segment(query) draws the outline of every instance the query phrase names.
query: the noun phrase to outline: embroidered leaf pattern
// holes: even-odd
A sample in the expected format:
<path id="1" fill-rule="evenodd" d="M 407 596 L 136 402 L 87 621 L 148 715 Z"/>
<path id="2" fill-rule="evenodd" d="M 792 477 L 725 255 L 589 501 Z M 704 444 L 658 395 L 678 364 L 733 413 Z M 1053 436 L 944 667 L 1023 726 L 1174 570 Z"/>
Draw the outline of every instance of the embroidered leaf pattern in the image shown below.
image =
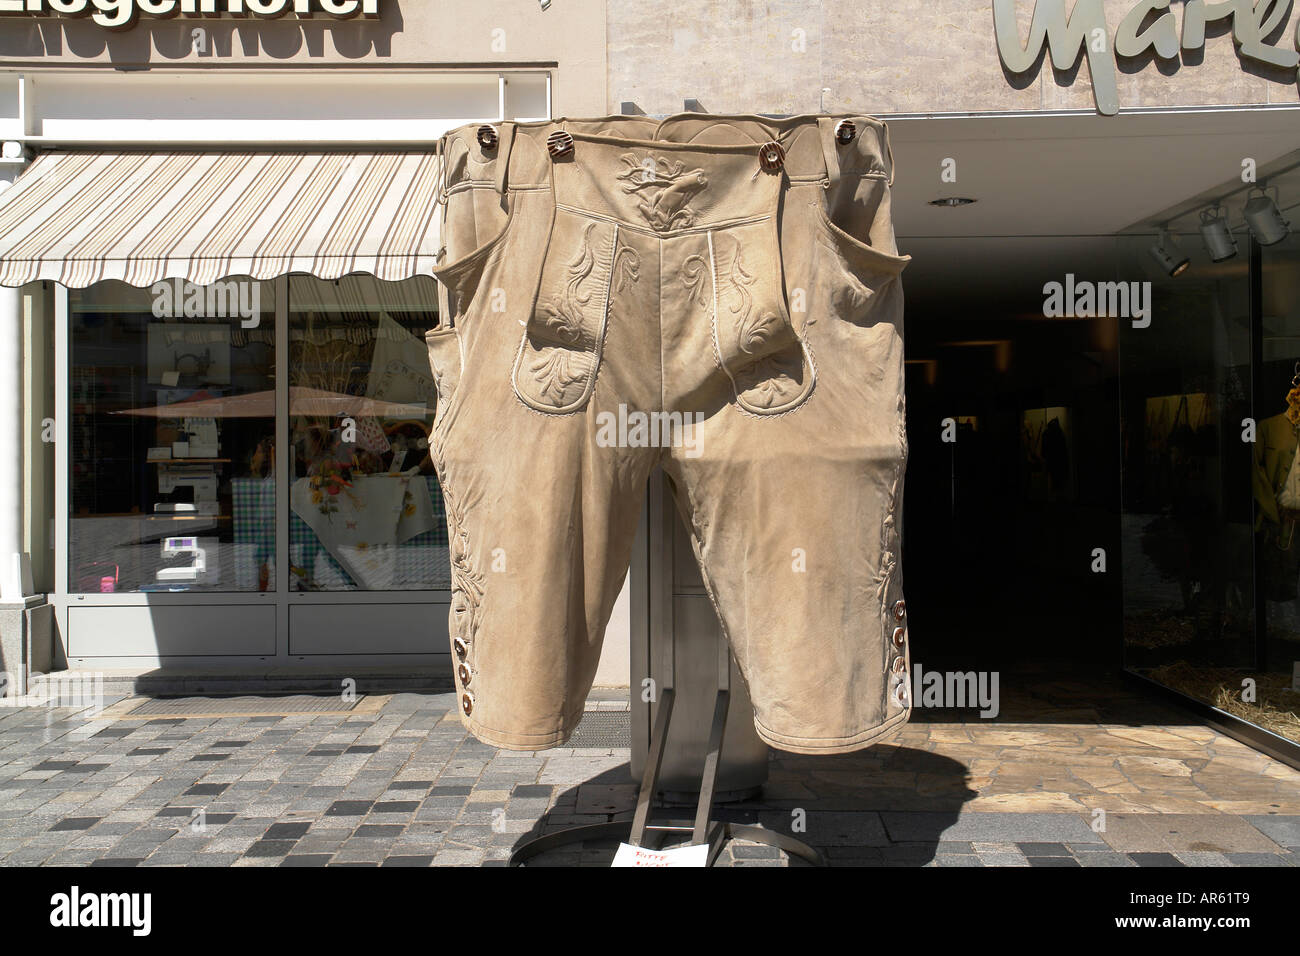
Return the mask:
<path id="1" fill-rule="evenodd" d="M 749 288 L 755 281 L 754 276 L 746 270 L 743 262 L 741 245 L 738 239 L 735 246 L 729 278 L 737 299 L 736 304 L 730 307 L 732 313 L 737 315 L 738 345 L 742 352 L 752 355 L 770 341 L 779 326 L 779 316 L 770 312 L 753 313 L 753 298 Z"/>
<path id="2" fill-rule="evenodd" d="M 683 284 L 689 289 L 688 302 L 700 305 L 707 305 L 706 283 L 709 279 L 709 269 L 708 264 L 702 255 L 695 254 L 686 258 L 683 263 L 681 277 Z"/>
<path id="3" fill-rule="evenodd" d="M 477 506 L 478 500 L 462 501 L 457 491 L 453 489 L 448 479 L 439 423 L 435 425 L 434 440 L 430 442 L 430 452 L 444 500 L 450 536 L 449 544 L 452 593 L 452 608 L 454 620 L 450 636 L 454 639 L 459 638 L 468 645 L 473 645 L 480 617 L 480 608 L 484 595 L 485 578 L 483 572 L 475 564 L 465 521 L 467 509 L 471 510 Z"/>
<path id="4" fill-rule="evenodd" d="M 584 328 L 584 310 L 592 298 L 593 292 L 589 290 L 584 292 L 582 286 L 596 267 L 596 258 L 590 238 L 597 225 L 593 222 L 586 226 L 577 254 L 567 263 L 569 273 L 562 291 L 552 296 L 551 301 L 542 305 L 541 310 L 544 316 L 542 323 L 559 341 L 571 346 L 577 346 L 582 340 Z"/>
<path id="5" fill-rule="evenodd" d="M 628 246 L 621 246 L 616 254 L 614 268 L 615 275 L 614 286 L 615 292 L 621 292 L 628 283 L 639 281 L 640 257 L 636 250 Z"/>
<path id="6" fill-rule="evenodd" d="M 533 372 L 539 384 L 541 395 L 558 407 L 566 404 L 566 395 L 573 386 L 581 384 L 586 377 L 586 371 L 573 368 L 573 354 L 563 349 L 554 348 L 530 364 L 530 368 Z"/>

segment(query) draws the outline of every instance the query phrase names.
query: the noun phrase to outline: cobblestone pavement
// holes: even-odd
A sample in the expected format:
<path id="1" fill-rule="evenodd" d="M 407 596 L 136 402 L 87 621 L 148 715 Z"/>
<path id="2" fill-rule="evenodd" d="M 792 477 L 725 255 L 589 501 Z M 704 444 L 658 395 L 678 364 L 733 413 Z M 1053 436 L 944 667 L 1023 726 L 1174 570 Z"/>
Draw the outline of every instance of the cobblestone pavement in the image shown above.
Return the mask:
<path id="1" fill-rule="evenodd" d="M 497 751 L 470 738 L 457 720 L 452 694 L 404 694 L 368 698 L 353 713 L 123 718 L 124 703 L 92 718 L 79 708 L 0 707 L 0 865 L 55 864 L 117 866 L 501 865 L 523 835 L 630 817 L 635 794 L 626 747 L 570 747 L 535 754 Z M 1024 720 L 1013 704 L 1005 722 L 964 721 L 923 713 L 892 743 L 838 758 L 773 754 L 770 781 L 760 799 L 728 807 L 718 815 L 791 833 L 820 848 L 832 864 L 928 866 L 1110 866 L 1297 865 L 1300 861 L 1300 773 L 1161 707 L 1108 724 L 1106 715 L 1075 713 L 1053 722 Z M 734 841 L 719 858 L 720 865 L 788 865 L 784 853 L 762 846 Z M 608 865 L 614 844 L 609 842 L 547 853 L 537 863 Z M 1060 684 L 1054 705 L 1058 713 L 1076 689 Z M 627 709 L 617 701 L 591 701 L 589 710 Z"/>

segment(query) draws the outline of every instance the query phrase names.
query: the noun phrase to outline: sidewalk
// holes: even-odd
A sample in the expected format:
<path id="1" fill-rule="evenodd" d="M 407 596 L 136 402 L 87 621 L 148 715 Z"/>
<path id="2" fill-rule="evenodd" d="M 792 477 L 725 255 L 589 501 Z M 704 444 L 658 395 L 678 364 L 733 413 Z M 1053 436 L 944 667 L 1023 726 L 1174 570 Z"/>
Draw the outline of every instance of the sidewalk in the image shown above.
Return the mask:
<path id="1" fill-rule="evenodd" d="M 497 751 L 470 738 L 459 724 L 452 694 L 367 695 L 347 714 L 330 698 L 314 703 L 336 712 L 273 714 L 285 701 L 267 698 L 260 715 L 124 717 L 140 699 L 115 702 L 96 718 L 76 708 L 0 707 L 0 865 L 501 865 L 521 835 L 630 816 L 635 795 L 625 746 L 576 746 L 534 754 Z M 1054 681 L 1007 701 L 997 722 L 924 711 L 891 743 L 837 758 L 773 754 L 770 780 L 760 800 L 729 807 L 719 815 L 789 832 L 803 818 L 807 829 L 794 835 L 822 849 L 833 865 L 976 866 L 1300 865 L 1300 773 L 1198 723 L 1178 711 L 1114 687 L 1099 705 L 1097 684 Z M 780 851 L 736 842 L 724 850 L 719 865 L 787 865 Z M 608 865 L 613 844 L 549 852 L 537 863 Z M 592 700 L 588 710 L 606 715 L 626 711 L 626 703 Z"/>

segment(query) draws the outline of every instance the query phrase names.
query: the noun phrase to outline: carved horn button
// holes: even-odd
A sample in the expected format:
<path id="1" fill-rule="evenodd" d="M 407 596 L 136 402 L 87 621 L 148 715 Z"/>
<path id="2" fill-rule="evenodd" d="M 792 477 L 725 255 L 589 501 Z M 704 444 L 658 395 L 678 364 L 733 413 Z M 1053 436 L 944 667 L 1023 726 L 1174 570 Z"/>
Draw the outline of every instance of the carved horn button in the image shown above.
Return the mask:
<path id="1" fill-rule="evenodd" d="M 850 144 L 856 136 L 856 125 L 850 120 L 844 119 L 838 122 L 834 131 L 836 141 L 842 146 Z"/>
<path id="2" fill-rule="evenodd" d="M 462 709 L 465 715 L 469 715 L 472 714 L 473 708 L 473 697 L 468 693 L 463 693 L 461 700 Z"/>
<path id="3" fill-rule="evenodd" d="M 572 153 L 574 146 L 573 137 L 567 132 L 562 130 L 551 133 L 547 139 L 547 148 L 553 158 L 559 158 Z"/>
<path id="4" fill-rule="evenodd" d="M 463 685 L 468 686 L 471 682 L 472 676 L 472 672 L 470 668 L 466 663 L 463 662 L 458 665 L 458 675 L 462 684 Z"/>
<path id="5" fill-rule="evenodd" d="M 468 644 L 458 637 L 453 639 L 453 645 L 454 651 L 458 659 L 462 661 L 466 659 L 468 652 Z"/>
<path id="6" fill-rule="evenodd" d="M 761 168 L 768 172 L 777 172 L 783 168 L 785 159 L 785 152 L 782 146 L 777 141 L 770 141 L 759 147 L 759 160 Z"/>
<path id="7" fill-rule="evenodd" d="M 495 130 L 491 125 L 481 125 L 477 131 L 477 139 L 481 147 L 487 150 L 492 150 L 496 148 L 499 142 L 498 135 Z"/>

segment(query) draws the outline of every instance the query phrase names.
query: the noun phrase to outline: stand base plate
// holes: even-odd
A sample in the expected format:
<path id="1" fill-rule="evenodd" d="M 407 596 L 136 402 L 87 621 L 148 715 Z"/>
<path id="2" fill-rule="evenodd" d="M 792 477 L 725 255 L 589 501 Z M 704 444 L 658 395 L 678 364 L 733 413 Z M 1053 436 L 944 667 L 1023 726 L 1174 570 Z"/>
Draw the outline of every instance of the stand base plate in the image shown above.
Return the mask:
<path id="1" fill-rule="evenodd" d="M 709 825 L 711 850 L 709 856 L 710 866 L 726 841 L 740 839 L 777 848 L 817 866 L 826 866 L 825 859 L 819 851 L 795 838 L 756 826 L 710 821 Z M 541 836 L 520 844 L 512 853 L 508 862 L 509 866 L 519 866 L 529 859 L 558 847 L 592 840 L 617 839 L 625 841 L 630 837 L 633 824 L 630 820 L 576 827 Z M 694 828 L 694 821 L 668 820 L 647 826 L 647 836 L 654 834 L 665 836 L 672 833 L 689 835 Z"/>

